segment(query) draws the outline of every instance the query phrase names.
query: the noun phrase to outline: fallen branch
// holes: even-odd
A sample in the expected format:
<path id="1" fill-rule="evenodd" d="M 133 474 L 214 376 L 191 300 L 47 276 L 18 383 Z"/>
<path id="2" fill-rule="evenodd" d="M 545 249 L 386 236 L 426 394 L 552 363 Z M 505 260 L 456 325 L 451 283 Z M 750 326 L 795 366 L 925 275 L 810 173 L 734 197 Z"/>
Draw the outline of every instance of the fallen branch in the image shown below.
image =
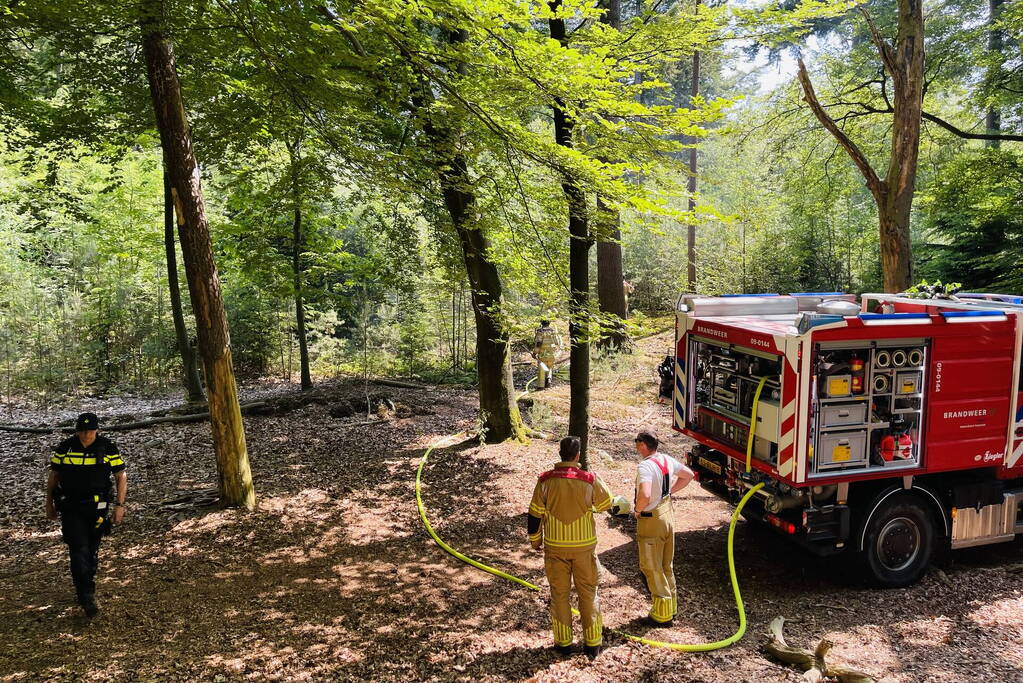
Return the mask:
<path id="1" fill-rule="evenodd" d="M 210 413 L 207 411 L 195 413 L 176 415 L 169 415 L 125 423 L 101 425 L 102 431 L 127 431 L 162 424 L 177 424 L 203 421 L 209 419 Z M 60 431 L 69 434 L 74 433 L 74 426 L 59 427 L 26 427 L 15 425 L 0 425 L 0 431 L 46 434 Z M 266 401 L 258 401 L 241 404 L 240 409 L 243 414 L 248 414 L 268 405 Z"/>
<path id="2" fill-rule="evenodd" d="M 780 616 L 773 620 L 769 626 L 768 640 L 763 646 L 763 650 L 775 659 L 798 668 L 804 672 L 804 681 L 818 682 L 828 678 L 838 679 L 842 683 L 873 683 L 873 678 L 867 674 L 856 670 L 830 665 L 826 662 L 826 656 L 834 644 L 826 639 L 822 639 L 813 652 L 788 645 L 783 634 L 784 618 Z"/>
<path id="3" fill-rule="evenodd" d="M 429 391 L 435 388 L 431 386 L 395 380 L 379 378 L 381 379 L 370 379 L 370 383 L 386 386 L 390 386 L 400 388 L 416 389 Z"/>

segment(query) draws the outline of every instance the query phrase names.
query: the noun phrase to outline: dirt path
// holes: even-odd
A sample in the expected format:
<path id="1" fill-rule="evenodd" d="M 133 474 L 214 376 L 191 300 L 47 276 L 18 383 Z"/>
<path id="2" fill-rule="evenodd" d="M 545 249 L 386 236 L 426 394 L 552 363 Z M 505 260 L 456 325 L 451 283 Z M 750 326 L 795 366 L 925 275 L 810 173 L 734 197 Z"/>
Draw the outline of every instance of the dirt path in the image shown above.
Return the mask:
<path id="1" fill-rule="evenodd" d="M 472 393 L 447 389 L 421 393 L 393 389 L 395 398 L 423 414 L 374 426 L 350 426 L 359 419 L 333 419 L 325 406 L 311 406 L 285 416 L 246 418 L 259 504 L 257 512 L 208 511 L 168 514 L 159 501 L 215 484 L 208 425 L 163 426 L 117 436 L 130 467 L 130 521 L 104 543 L 99 595 L 104 613 L 88 625 L 75 607 L 57 527 L 42 518 L 40 490 L 49 438 L 2 434 L 0 549 L 0 680 L 548 680 L 799 681 L 802 677 L 765 659 L 758 651 L 759 635 L 774 616 L 785 615 L 790 643 L 811 646 L 825 634 L 836 643 L 832 658 L 890 681 L 966 681 L 1023 680 L 1023 575 L 1005 571 L 1006 565 L 1023 561 L 1023 544 L 1014 543 L 957 554 L 943 565 L 949 585 L 931 575 L 912 588 L 881 592 L 860 588 L 848 562 L 819 563 L 771 533 L 742 523 L 736 533 L 736 555 L 750 620 L 749 634 L 737 647 L 705 655 L 675 653 L 609 639 L 609 648 L 593 663 L 581 656 L 561 661 L 551 654 L 545 597 L 464 566 L 439 550 L 421 528 L 413 497 L 414 469 L 426 446 L 438 437 L 474 426 Z M 482 449 L 470 441 L 434 454 L 426 471 L 424 497 L 439 534 L 468 554 L 544 585 L 541 558 L 526 548 L 523 515 L 536 474 L 554 461 L 555 442 L 538 440 L 527 446 L 507 444 Z M 594 388 L 593 465 L 617 492 L 630 492 L 635 462 L 630 438 L 640 425 L 654 426 L 667 440 L 666 451 L 681 454 L 685 439 L 670 435 L 668 410 L 653 403 L 657 384 L 652 370 L 671 342 L 663 335 L 644 340 L 638 353 L 614 365 L 599 360 Z M 735 616 L 724 567 L 727 506 L 696 487 L 686 489 L 677 506 L 677 570 L 682 610 L 676 627 L 652 635 L 681 642 L 721 638 L 735 630 Z M 599 554 L 606 573 L 600 590 L 606 624 L 638 634 L 647 603 L 635 556 L 633 523 L 601 516 Z M 568 387 L 560 385 L 537 396 L 536 426 L 554 435 L 564 431 Z"/>

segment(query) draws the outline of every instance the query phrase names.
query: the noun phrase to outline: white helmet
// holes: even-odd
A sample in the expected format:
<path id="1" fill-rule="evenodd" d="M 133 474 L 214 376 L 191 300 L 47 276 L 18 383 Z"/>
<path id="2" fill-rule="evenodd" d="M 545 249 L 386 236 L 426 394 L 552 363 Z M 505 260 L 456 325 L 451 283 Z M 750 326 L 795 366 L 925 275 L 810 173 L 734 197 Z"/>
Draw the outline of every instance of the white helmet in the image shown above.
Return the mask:
<path id="1" fill-rule="evenodd" d="M 632 509 L 630 501 L 623 496 L 615 496 L 612 500 L 612 504 L 609 511 L 614 515 L 621 516 L 626 516 L 630 514 Z"/>

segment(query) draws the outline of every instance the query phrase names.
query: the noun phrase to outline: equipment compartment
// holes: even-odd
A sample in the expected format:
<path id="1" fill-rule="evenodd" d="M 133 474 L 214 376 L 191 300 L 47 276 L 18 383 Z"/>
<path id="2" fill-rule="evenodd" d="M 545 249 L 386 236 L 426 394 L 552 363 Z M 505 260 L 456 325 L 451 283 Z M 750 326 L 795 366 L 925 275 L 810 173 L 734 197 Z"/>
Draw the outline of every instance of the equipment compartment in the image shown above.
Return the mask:
<path id="1" fill-rule="evenodd" d="M 779 403 L 781 395 L 780 375 L 782 362 L 779 357 L 765 352 L 729 345 L 712 340 L 695 337 L 690 340 L 689 357 L 694 359 L 691 369 L 690 385 L 694 387 L 687 426 L 724 443 L 739 452 L 745 452 L 749 443 L 750 429 L 755 399 L 757 404 L 757 417 L 752 455 L 757 459 L 774 464 L 777 460 L 781 415 Z"/>
<path id="2" fill-rule="evenodd" d="M 810 476 L 832 474 L 837 470 L 869 471 L 917 467 L 920 463 L 922 418 L 924 407 L 923 391 L 927 353 L 925 340 L 885 340 L 857 344 L 819 344 L 815 347 L 816 393 L 812 398 L 812 442 L 815 446 L 810 461 Z M 848 395 L 840 396 L 848 384 Z"/>
<path id="3" fill-rule="evenodd" d="M 846 432 L 831 432 L 821 435 L 819 442 L 819 447 L 816 452 L 818 465 L 818 469 L 832 469 L 863 466 L 867 463 L 866 446 L 866 430 L 855 430 Z"/>
<path id="4" fill-rule="evenodd" d="M 821 412 L 821 423 L 823 427 L 828 427 L 852 425 L 858 425 L 866 423 L 867 411 L 867 406 L 865 402 L 857 402 L 857 403 L 825 405 Z"/>

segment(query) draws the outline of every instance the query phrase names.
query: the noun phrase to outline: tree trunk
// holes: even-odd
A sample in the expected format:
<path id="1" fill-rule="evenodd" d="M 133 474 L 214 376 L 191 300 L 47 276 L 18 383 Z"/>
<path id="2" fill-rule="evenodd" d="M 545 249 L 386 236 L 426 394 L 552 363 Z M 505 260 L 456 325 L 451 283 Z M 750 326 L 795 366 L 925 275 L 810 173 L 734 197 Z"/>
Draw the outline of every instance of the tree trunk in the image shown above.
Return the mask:
<path id="1" fill-rule="evenodd" d="M 478 208 L 465 156 L 460 150 L 457 132 L 427 113 L 424 119 L 424 131 L 433 148 L 432 158 L 439 181 L 444 202 L 459 240 L 470 288 L 476 331 L 477 368 L 482 438 L 492 443 L 509 439 L 526 440 L 526 430 L 517 404 L 510 359 L 510 334 L 503 321 L 503 286 L 495 263 L 490 258 L 491 247 L 479 224 Z M 421 110 L 433 98 L 428 84 L 424 84 L 416 99 L 416 108 Z M 468 37 L 464 31 L 454 31 L 445 36 L 452 42 L 463 42 Z M 453 340 L 457 345 L 457 336 Z"/>
<path id="2" fill-rule="evenodd" d="M 629 341 L 622 321 L 628 317 L 628 306 L 624 288 L 623 256 L 621 243 L 620 212 L 605 205 L 603 201 L 598 198 L 598 210 L 601 223 L 601 239 L 597 244 L 597 289 L 599 309 L 608 319 L 603 327 L 599 344 L 603 348 L 625 349 Z M 618 31 L 621 27 L 621 0 L 607 0 L 605 4 L 607 10 L 600 20 Z"/>
<path id="3" fill-rule="evenodd" d="M 500 321 L 503 302 L 503 287 L 495 263 L 489 258 L 490 244 L 478 225 L 475 195 L 471 192 L 466 160 L 459 152 L 445 158 L 436 157 L 443 198 L 461 245 L 464 263 L 470 284 L 472 304 L 477 331 L 477 367 L 479 386 L 480 415 L 486 442 L 499 442 L 511 438 L 525 440 L 525 428 L 516 402 L 510 360 L 510 336 Z M 428 134 L 437 144 L 441 135 L 436 124 L 427 123 Z M 438 145 L 438 153 L 445 148 Z"/>
<path id="4" fill-rule="evenodd" d="M 988 49 L 992 58 L 996 60 L 991 66 L 987 78 L 989 84 L 1000 80 L 1004 59 L 1003 48 L 1004 38 L 1002 30 L 998 29 L 996 25 L 1000 18 L 1005 0 L 989 0 L 988 39 Z M 992 105 L 987 108 L 985 119 L 986 134 L 995 135 L 1001 133 L 1001 111 Z M 985 140 L 985 146 L 996 149 L 1000 147 L 1000 140 L 996 139 Z"/>
<path id="5" fill-rule="evenodd" d="M 566 170 L 562 180 L 562 188 L 567 201 L 570 241 L 569 263 L 570 297 L 569 303 L 570 375 L 570 408 L 568 434 L 580 438 L 582 446 L 581 462 L 584 469 L 588 466 L 590 346 L 589 341 L 590 322 L 589 305 L 589 251 L 591 244 L 589 232 L 586 197 L 577 180 Z M 556 99 L 553 110 L 555 141 L 562 147 L 573 148 L 574 123 Z M 565 22 L 563 18 L 550 18 L 550 36 L 564 47 L 568 45 Z M 561 0 L 553 0 L 547 4 L 556 13 L 561 5 Z"/>
<path id="6" fill-rule="evenodd" d="M 301 196 L 296 165 L 298 161 L 297 147 L 302 143 L 296 140 L 294 148 L 289 146 L 289 153 L 292 173 L 293 223 L 292 267 L 293 273 L 293 283 L 296 318 L 296 334 L 299 346 L 300 362 L 300 382 L 302 390 L 308 390 L 313 388 L 311 376 L 306 330 L 303 290 L 303 269 L 301 255 L 303 251 L 304 241 L 302 227 Z"/>
<path id="7" fill-rule="evenodd" d="M 301 207 L 296 203 L 294 210 L 293 233 L 293 247 L 292 262 L 294 282 L 296 317 L 296 333 L 298 341 L 300 357 L 301 390 L 313 389 L 311 377 L 307 340 L 303 292 L 303 270 L 301 262 L 301 256 L 303 241 Z"/>
<path id="8" fill-rule="evenodd" d="M 175 65 L 173 46 L 162 32 L 160 22 L 164 9 L 162 0 L 154 0 L 146 4 L 146 14 L 141 25 L 149 85 L 162 145 L 167 163 L 176 210 L 180 217 L 179 234 L 197 327 L 199 346 L 206 377 L 214 448 L 216 455 L 222 505 L 241 506 L 251 509 L 256 503 L 232 364 L 229 332 L 202 193 L 199 168 L 194 152 Z"/>
<path id="9" fill-rule="evenodd" d="M 912 263 L 910 221 L 919 151 L 923 90 L 924 42 L 921 0 L 898 0 L 899 12 L 896 43 L 894 47 L 881 35 L 868 11 L 861 7 L 882 62 L 894 84 L 892 138 L 888 167 L 884 180 L 880 178 L 867 157 L 830 116 L 817 98 L 804 63 L 798 59 L 798 75 L 804 94 L 804 98 L 819 121 L 838 140 L 864 177 L 878 208 L 881 257 L 885 292 L 901 292 L 912 285 Z"/>
<path id="10" fill-rule="evenodd" d="M 896 44 L 892 54 L 894 91 L 891 155 L 885 180 L 886 200 L 879 205 L 879 218 L 884 285 L 887 292 L 903 292 L 912 285 L 912 263 L 910 221 L 918 159 L 922 111 L 924 76 L 924 40 L 922 0 L 898 0 L 899 14 Z"/>
<path id="11" fill-rule="evenodd" d="M 697 151 L 694 138 L 693 145 L 689 150 L 688 207 L 690 215 L 687 227 L 687 288 L 689 292 L 696 292 L 697 280 L 696 228 L 695 218 L 697 183 Z M 700 64 L 700 54 L 697 50 L 692 56 L 691 105 L 699 94 Z M 697 10 L 700 4 L 697 0 Z"/>
<path id="12" fill-rule="evenodd" d="M 182 359 L 183 379 L 188 403 L 204 403 L 206 399 L 202 388 L 195 351 L 189 341 L 183 313 L 177 266 L 174 209 L 170 177 L 165 162 L 163 171 L 164 191 L 164 233 L 169 295 L 177 346 Z"/>
<path id="13" fill-rule="evenodd" d="M 623 255 L 621 243 L 620 214 L 618 210 L 607 207 L 602 200 L 598 200 L 598 210 L 604 229 L 605 239 L 597 243 L 597 290 L 600 311 L 608 317 L 602 332 L 599 345 L 604 348 L 625 349 L 628 345 L 629 339 L 621 320 L 628 318 L 628 307 L 624 287 Z"/>

